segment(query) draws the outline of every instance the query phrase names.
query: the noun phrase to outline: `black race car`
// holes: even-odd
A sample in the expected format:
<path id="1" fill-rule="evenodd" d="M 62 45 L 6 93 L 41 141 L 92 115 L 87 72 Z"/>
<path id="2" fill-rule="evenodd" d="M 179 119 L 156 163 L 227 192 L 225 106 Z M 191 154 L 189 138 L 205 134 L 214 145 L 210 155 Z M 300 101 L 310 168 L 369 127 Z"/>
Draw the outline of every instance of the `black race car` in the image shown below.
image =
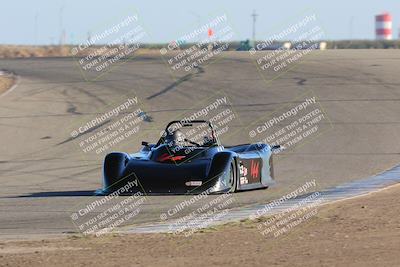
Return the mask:
<path id="1" fill-rule="evenodd" d="M 169 123 L 156 144 L 150 144 L 146 142 L 142 142 L 143 147 L 138 153 L 130 154 L 122 152 L 113 152 L 106 155 L 103 166 L 103 189 L 97 191 L 97 194 L 106 195 L 116 191 L 120 193 L 143 191 L 147 193 L 170 193 L 181 194 L 206 192 L 213 193 L 231 192 L 261 188 L 265 188 L 274 183 L 272 158 L 273 150 L 281 148 L 279 146 L 271 147 L 267 144 L 245 144 L 227 147 L 222 146 L 217 137 L 218 133 L 209 121 L 199 120 L 191 121 L 173 121 Z"/>

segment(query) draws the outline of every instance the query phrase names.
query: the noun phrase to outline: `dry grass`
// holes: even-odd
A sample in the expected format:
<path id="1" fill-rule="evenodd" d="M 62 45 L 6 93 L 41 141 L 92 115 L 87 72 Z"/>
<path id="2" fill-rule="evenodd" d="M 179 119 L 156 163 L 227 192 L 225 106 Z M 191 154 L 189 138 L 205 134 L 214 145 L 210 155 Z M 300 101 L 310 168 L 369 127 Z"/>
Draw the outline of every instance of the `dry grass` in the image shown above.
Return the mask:
<path id="1" fill-rule="evenodd" d="M 47 57 L 66 56 L 70 56 L 70 48 L 65 46 L 66 47 L 54 46 L 26 46 L 6 45 L 2 45 L 0 48 L 0 58 L 15 58 L 38 57 Z"/>
<path id="2" fill-rule="evenodd" d="M 41 57 L 67 57 L 74 56 L 70 53 L 73 46 L 33 46 L 11 45 L 0 45 L 0 58 L 18 58 Z M 134 53 L 139 55 L 146 54 L 151 54 L 158 53 L 159 55 L 159 50 L 157 49 L 142 48 Z M 79 54 L 75 56 L 84 56 L 88 55 L 93 52 L 100 47 L 92 47 L 94 48 L 85 49 L 83 53 L 79 53 Z"/>

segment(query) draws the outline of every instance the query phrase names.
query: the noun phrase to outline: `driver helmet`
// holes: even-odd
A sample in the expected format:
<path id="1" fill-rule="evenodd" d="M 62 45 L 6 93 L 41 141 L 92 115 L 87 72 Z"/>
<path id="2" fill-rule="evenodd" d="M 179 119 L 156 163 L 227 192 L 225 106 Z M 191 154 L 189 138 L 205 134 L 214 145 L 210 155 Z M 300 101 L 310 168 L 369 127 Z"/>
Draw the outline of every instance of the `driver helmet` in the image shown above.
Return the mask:
<path id="1" fill-rule="evenodd" d="M 178 130 L 174 130 L 176 131 L 170 132 L 168 133 L 165 138 L 165 142 L 170 146 L 184 146 L 185 142 L 185 138 L 184 134 L 180 131 Z"/>

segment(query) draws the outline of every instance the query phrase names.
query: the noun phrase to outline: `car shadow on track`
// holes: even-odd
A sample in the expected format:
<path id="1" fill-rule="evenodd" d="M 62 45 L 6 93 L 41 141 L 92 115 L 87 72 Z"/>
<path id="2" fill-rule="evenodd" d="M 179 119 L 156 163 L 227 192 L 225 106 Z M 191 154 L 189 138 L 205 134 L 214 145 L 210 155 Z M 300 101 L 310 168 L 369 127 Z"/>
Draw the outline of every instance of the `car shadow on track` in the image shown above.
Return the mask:
<path id="1" fill-rule="evenodd" d="M 52 191 L 50 192 L 37 192 L 23 195 L 3 197 L 4 198 L 32 198 L 39 197 L 37 198 L 48 197 L 68 197 L 87 196 L 94 196 L 95 191 Z"/>

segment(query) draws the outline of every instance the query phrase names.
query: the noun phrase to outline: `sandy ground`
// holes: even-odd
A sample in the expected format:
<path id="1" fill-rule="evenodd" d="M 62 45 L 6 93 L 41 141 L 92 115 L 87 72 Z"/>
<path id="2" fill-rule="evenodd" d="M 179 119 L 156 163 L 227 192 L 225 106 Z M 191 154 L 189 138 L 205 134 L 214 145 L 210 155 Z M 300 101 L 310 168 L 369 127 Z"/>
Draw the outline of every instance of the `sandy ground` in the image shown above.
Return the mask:
<path id="1" fill-rule="evenodd" d="M 0 76 L 0 95 L 6 91 L 8 89 L 14 84 L 15 79 L 11 77 Z"/>
<path id="2" fill-rule="evenodd" d="M 196 233 L 189 237 L 181 235 L 161 234 L 110 235 L 98 237 L 83 237 L 75 236 L 59 239 L 28 241 L 9 241 L 0 243 L 0 266 L 64 266 L 67 261 L 70 266 L 119 266 L 123 264 L 129 266 L 240 266 L 244 265 L 253 266 L 399 266 L 400 231 L 399 214 L 400 184 L 376 193 L 319 207 L 315 216 L 291 229 L 288 233 L 275 237 L 271 235 L 263 236 L 258 229 L 259 222 L 249 221 L 226 225 Z"/>

